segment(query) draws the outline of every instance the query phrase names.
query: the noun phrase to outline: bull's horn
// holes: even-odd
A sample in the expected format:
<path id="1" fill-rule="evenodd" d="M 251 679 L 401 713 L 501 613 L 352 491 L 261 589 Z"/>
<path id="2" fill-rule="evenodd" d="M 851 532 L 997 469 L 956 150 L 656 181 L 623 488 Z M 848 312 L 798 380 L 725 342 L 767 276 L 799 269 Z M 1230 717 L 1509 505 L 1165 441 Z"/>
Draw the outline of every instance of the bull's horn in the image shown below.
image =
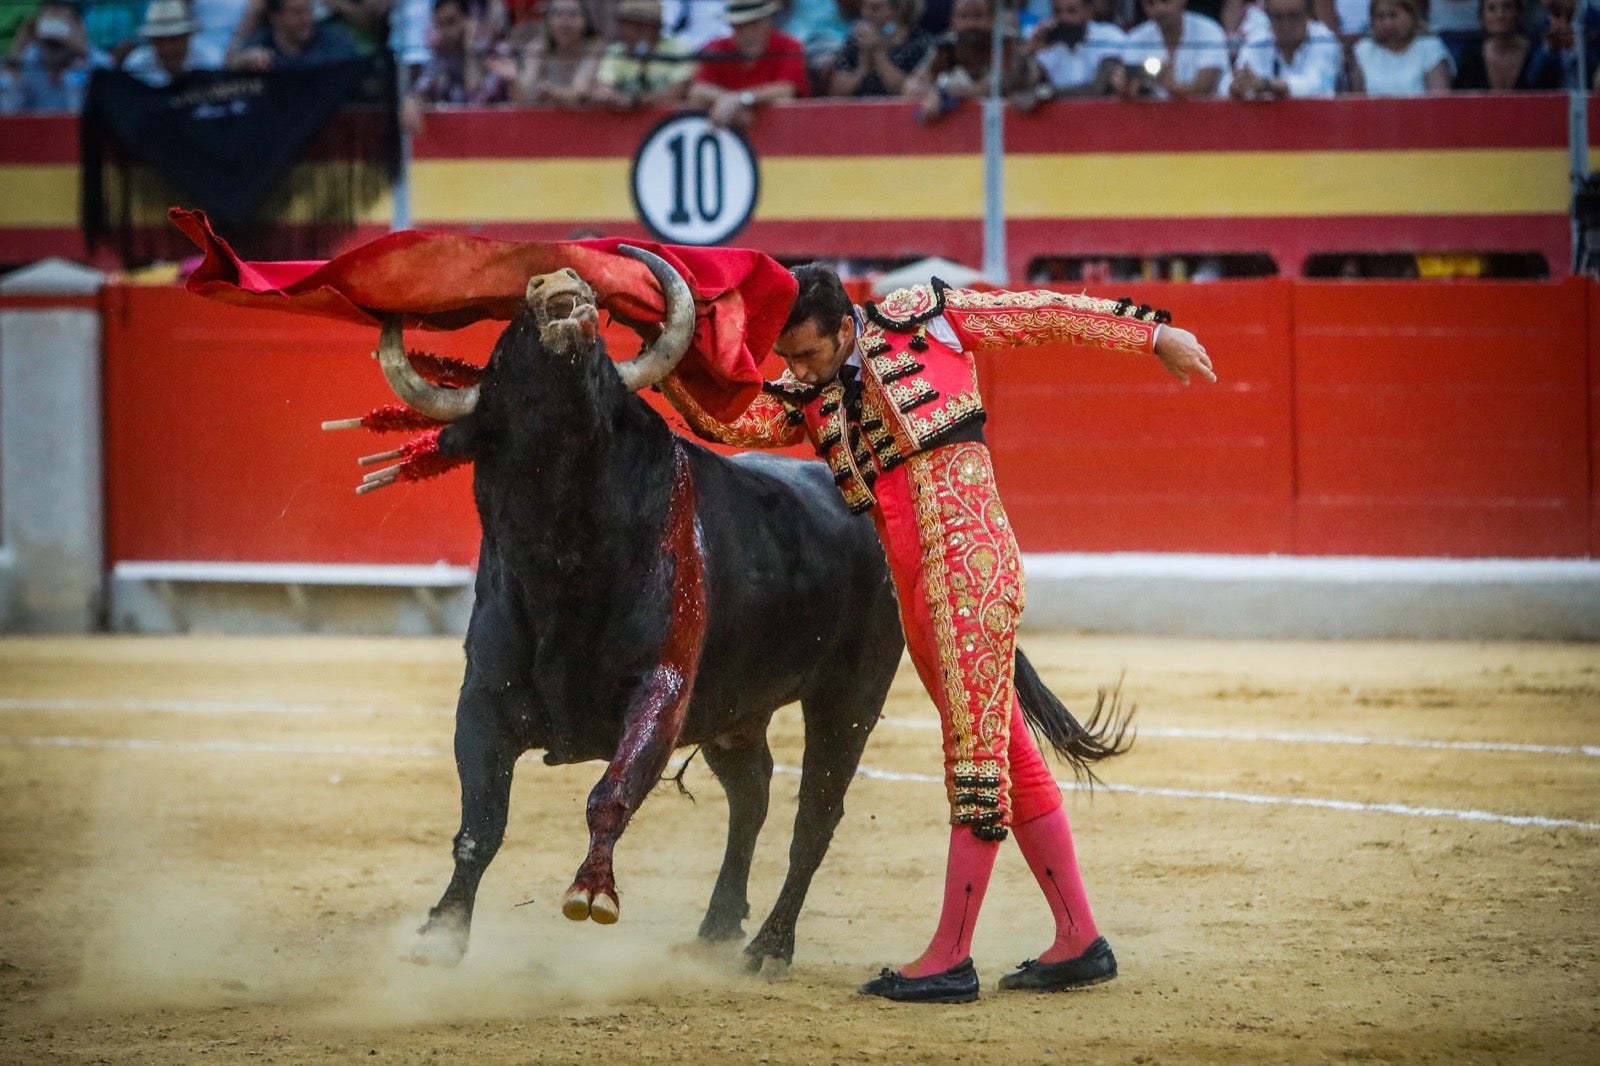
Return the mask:
<path id="1" fill-rule="evenodd" d="M 617 365 L 617 371 L 627 389 L 635 391 L 654 385 L 671 372 L 686 352 L 694 331 L 695 313 L 692 293 L 681 275 L 662 258 L 644 249 L 624 244 L 616 246 L 618 251 L 644 263 L 656 280 L 662 291 L 666 310 L 666 323 L 656 342 L 632 359 Z"/>
<path id="2" fill-rule="evenodd" d="M 458 389 L 437 386 L 423 378 L 412 365 L 404 349 L 401 316 L 391 315 L 384 318 L 381 330 L 378 356 L 383 373 L 392 390 L 409 407 L 430 418 L 450 423 L 472 412 L 478 399 L 478 387 Z"/>

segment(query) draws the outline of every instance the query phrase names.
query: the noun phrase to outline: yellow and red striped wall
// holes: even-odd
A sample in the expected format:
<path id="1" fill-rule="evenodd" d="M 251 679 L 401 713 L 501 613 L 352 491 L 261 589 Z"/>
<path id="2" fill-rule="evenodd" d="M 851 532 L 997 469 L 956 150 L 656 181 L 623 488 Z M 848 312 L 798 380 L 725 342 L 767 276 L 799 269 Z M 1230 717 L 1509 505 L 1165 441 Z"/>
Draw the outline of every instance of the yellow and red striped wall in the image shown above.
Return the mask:
<path id="1" fill-rule="evenodd" d="M 1005 119 L 1008 263 L 1015 279 L 1040 255 L 1267 253 L 1292 277 L 1314 253 L 1491 251 L 1542 252 L 1556 277 L 1567 273 L 1570 256 L 1567 101 L 1563 95 L 1522 93 L 1391 100 L 1358 98 L 1273 103 L 1062 101 Z M 918 125 L 906 103 L 808 101 L 763 110 L 749 136 L 760 165 L 760 196 L 751 224 L 732 241 L 783 256 L 865 257 L 936 254 L 977 265 L 982 258 L 983 164 L 980 116 L 970 105 L 933 126 Z M 413 226 L 514 238 L 560 238 L 579 228 L 642 237 L 629 191 L 630 162 L 643 137 L 664 113 L 624 115 L 586 111 L 470 109 L 431 112 L 414 143 L 410 190 Z M 76 124 L 64 116 L 0 118 L 0 261 L 18 263 L 48 255 L 79 257 Z M 374 204 L 357 241 L 388 227 L 392 204 Z"/>

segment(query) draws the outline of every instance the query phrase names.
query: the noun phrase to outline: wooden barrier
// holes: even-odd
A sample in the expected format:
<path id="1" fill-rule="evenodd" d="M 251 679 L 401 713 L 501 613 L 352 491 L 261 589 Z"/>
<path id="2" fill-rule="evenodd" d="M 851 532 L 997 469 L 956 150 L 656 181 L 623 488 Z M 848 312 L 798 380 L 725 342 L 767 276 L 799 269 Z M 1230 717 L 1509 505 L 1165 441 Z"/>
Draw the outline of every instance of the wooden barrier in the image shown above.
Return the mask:
<path id="1" fill-rule="evenodd" d="M 1064 345 L 983 354 L 980 364 L 1000 485 L 1025 550 L 1576 557 L 1600 554 L 1600 309 L 1586 280 L 1536 283 L 1313 282 L 1269 281 L 1135 287 L 1127 295 L 1170 310 L 1214 352 L 1222 384 L 1182 388 L 1147 361 Z M 357 498 L 357 457 L 389 446 L 366 432 L 323 433 L 318 425 L 392 400 L 368 354 L 374 331 L 319 320 L 228 308 L 167 287 L 114 286 L 105 292 L 107 559 L 337 563 L 472 563 L 477 535 L 466 471 Z M 414 335 L 412 345 L 482 362 L 498 331 L 485 323 L 459 333 Z M 613 354 L 632 354 L 638 342 L 623 330 L 611 329 Z"/>

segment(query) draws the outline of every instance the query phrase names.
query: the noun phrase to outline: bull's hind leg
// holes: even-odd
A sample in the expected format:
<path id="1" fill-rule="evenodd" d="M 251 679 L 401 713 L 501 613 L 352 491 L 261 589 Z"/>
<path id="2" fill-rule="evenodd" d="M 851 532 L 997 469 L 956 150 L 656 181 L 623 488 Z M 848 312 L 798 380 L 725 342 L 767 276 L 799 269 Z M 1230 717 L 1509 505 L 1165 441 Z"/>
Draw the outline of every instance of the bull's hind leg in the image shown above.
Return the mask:
<path id="1" fill-rule="evenodd" d="M 767 814 L 773 761 L 763 729 L 758 728 L 754 735 L 720 738 L 702 746 L 703 757 L 726 791 L 729 813 L 728 837 L 724 860 L 698 935 L 706 941 L 743 940 L 743 920 L 749 913 L 747 894 L 749 873 L 755 844 Z"/>
<path id="2" fill-rule="evenodd" d="M 438 904 L 431 909 L 409 957 L 415 962 L 456 965 L 467 950 L 475 897 L 481 878 L 501 845 L 507 820 L 513 769 L 522 749 L 499 728 L 486 724 L 464 707 L 458 712 L 455 742 L 455 753 L 461 788 L 462 821 L 453 843 L 454 874 Z"/>
<path id="3" fill-rule="evenodd" d="M 858 692 L 846 697 L 811 697 L 803 701 L 805 745 L 797 811 L 787 874 L 776 903 L 759 931 L 746 948 L 746 968 L 752 972 L 762 971 L 770 959 L 781 969 L 792 960 L 796 922 L 813 877 L 825 855 L 844 810 L 844 796 L 856 770 L 889 684 L 886 677 L 877 692 Z"/>

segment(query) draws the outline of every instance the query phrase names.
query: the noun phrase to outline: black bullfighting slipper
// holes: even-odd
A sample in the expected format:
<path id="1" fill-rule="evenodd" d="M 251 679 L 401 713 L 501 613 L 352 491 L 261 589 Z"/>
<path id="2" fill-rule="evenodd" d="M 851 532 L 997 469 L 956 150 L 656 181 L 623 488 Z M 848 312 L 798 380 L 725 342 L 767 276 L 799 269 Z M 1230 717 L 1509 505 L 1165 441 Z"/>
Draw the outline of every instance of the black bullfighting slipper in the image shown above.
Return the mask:
<path id="1" fill-rule="evenodd" d="M 948 970 L 921 977 L 909 977 L 889 968 L 882 969 L 878 977 L 860 987 L 860 994 L 877 996 L 900 1002 L 933 1003 L 965 1003 L 979 999 L 979 980 L 970 957 Z"/>
<path id="2" fill-rule="evenodd" d="M 1114 954 L 1105 938 L 1099 937 L 1082 954 L 1074 958 L 1052 963 L 1029 960 L 1024 962 L 1015 970 L 1004 975 L 999 982 L 1000 989 L 1045 992 L 1065 991 L 1084 988 L 1111 980 L 1117 976 L 1117 966 Z"/>

